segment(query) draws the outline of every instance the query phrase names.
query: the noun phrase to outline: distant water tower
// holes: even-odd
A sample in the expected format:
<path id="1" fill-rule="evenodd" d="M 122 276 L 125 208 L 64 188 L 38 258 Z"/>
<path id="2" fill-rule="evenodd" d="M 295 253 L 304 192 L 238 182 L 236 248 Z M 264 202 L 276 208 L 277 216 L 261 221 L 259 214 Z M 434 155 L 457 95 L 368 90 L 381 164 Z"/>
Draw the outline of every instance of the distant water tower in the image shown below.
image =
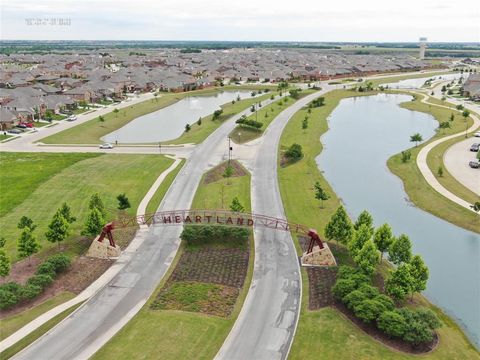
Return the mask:
<path id="1" fill-rule="evenodd" d="M 419 41 L 420 43 L 420 50 L 419 57 L 422 61 L 425 57 L 425 53 L 427 45 L 427 38 L 425 37 L 420 37 Z"/>

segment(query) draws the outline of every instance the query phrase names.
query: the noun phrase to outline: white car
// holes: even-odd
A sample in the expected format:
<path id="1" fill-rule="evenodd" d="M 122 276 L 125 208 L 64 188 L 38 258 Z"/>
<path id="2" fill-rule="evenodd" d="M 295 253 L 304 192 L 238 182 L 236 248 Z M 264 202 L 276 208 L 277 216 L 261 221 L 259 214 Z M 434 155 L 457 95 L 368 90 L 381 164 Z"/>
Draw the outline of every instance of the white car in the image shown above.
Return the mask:
<path id="1" fill-rule="evenodd" d="M 480 132 L 475 132 L 474 135 L 474 137 L 480 137 Z"/>
<path id="2" fill-rule="evenodd" d="M 70 116 L 65 120 L 69 121 L 73 121 L 77 120 L 77 116 L 73 115 Z"/>
<path id="3" fill-rule="evenodd" d="M 99 148 L 102 149 L 113 149 L 113 145 L 109 143 L 104 143 L 100 145 Z"/>

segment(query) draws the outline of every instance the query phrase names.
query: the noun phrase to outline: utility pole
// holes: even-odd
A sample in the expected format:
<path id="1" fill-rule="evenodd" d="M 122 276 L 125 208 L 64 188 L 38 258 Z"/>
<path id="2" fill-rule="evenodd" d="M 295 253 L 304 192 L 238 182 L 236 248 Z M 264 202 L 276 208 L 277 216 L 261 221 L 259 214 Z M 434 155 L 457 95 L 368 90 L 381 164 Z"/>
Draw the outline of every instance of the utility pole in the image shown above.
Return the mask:
<path id="1" fill-rule="evenodd" d="M 228 138 L 228 162 L 230 166 L 231 156 L 232 148 L 231 143 L 231 139 L 229 135 Z"/>

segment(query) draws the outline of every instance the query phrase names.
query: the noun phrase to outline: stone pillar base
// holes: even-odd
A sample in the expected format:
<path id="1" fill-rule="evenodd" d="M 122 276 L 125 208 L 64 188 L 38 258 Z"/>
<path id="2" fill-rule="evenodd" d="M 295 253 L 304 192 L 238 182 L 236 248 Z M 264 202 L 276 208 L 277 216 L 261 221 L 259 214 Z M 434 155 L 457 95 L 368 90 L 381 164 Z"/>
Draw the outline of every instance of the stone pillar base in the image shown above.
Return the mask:
<path id="1" fill-rule="evenodd" d="M 312 252 L 308 254 L 304 253 L 301 258 L 301 266 L 336 266 L 337 264 L 334 257 L 329 248 L 327 243 L 323 242 L 324 248 L 322 249 L 318 246 L 314 246 Z"/>
<path id="2" fill-rule="evenodd" d="M 90 247 L 86 255 L 86 256 L 91 257 L 104 259 L 117 258 L 121 255 L 121 250 L 119 246 L 112 247 L 106 239 L 104 242 L 99 242 L 96 237 Z"/>

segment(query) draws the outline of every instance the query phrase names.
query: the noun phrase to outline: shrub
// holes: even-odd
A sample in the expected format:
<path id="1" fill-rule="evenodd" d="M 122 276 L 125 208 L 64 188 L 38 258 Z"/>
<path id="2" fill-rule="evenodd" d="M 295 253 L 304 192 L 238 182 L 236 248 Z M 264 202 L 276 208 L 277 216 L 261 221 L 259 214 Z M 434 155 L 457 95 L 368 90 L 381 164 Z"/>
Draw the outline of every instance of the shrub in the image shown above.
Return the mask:
<path id="1" fill-rule="evenodd" d="M 358 290 L 365 294 L 366 298 L 371 299 L 372 299 L 379 295 L 379 292 L 377 288 L 368 284 L 369 283 L 363 283 L 359 286 Z"/>
<path id="2" fill-rule="evenodd" d="M 21 285 L 15 282 L 10 282 L 0 285 L 0 289 L 3 290 L 5 290 L 13 293 L 16 295 L 18 295 L 21 289 Z"/>
<path id="3" fill-rule="evenodd" d="M 187 245 L 201 245 L 216 242 L 226 242 L 243 243 L 248 239 L 249 233 L 249 229 L 237 228 L 231 228 L 220 226 L 185 226 L 180 238 L 185 241 Z"/>
<path id="4" fill-rule="evenodd" d="M 341 300 L 347 295 L 353 291 L 357 288 L 357 286 L 354 280 L 348 279 L 341 279 L 336 281 L 335 285 L 333 286 L 332 291 L 333 295 L 339 300 Z"/>
<path id="5" fill-rule="evenodd" d="M 298 160 L 302 158 L 303 156 L 302 148 L 301 145 L 295 143 L 291 145 L 285 153 L 285 156 L 291 160 Z"/>
<path id="6" fill-rule="evenodd" d="M 52 265 L 54 269 L 57 274 L 64 271 L 70 266 L 71 262 L 69 258 L 66 255 L 62 254 L 58 254 L 48 258 L 46 262 Z"/>
<path id="7" fill-rule="evenodd" d="M 404 318 L 399 312 L 395 311 L 384 311 L 379 317 L 377 321 L 377 327 L 388 335 L 396 337 L 401 337 L 404 335 L 406 328 L 406 323 Z"/>
<path id="8" fill-rule="evenodd" d="M 357 273 L 359 274 L 354 274 L 349 277 L 348 279 L 353 280 L 358 288 L 359 287 L 363 284 L 369 284 L 371 280 L 370 279 L 369 277 L 363 274 Z"/>
<path id="9" fill-rule="evenodd" d="M 44 274 L 54 277 L 56 274 L 55 266 L 51 263 L 48 261 L 46 261 L 39 266 L 36 271 L 35 274 L 40 275 Z"/>
<path id="10" fill-rule="evenodd" d="M 52 276 L 45 274 L 38 274 L 40 275 L 35 275 L 32 277 L 28 279 L 27 284 L 32 284 L 40 287 L 43 289 L 50 285 L 54 280 Z"/>
<path id="11" fill-rule="evenodd" d="M 358 270 L 350 266 L 344 265 L 343 265 L 339 267 L 337 274 L 337 279 L 341 279 L 350 277 L 351 275 L 359 273 L 358 272 Z"/>
<path id="12" fill-rule="evenodd" d="M 395 307 L 394 303 L 392 299 L 386 295 L 382 294 L 379 294 L 373 298 L 374 300 L 379 302 L 383 304 L 384 307 L 388 310 L 393 310 Z"/>
<path id="13" fill-rule="evenodd" d="M 432 329 L 430 329 L 426 323 L 414 320 L 406 323 L 406 329 L 402 339 L 414 345 L 418 345 L 418 344 L 432 341 L 434 333 Z"/>
<path id="14" fill-rule="evenodd" d="M 7 290 L 3 288 L 0 288 L 0 309 L 3 310 L 8 308 L 14 305 L 18 302 L 18 298 L 16 294 L 14 292 Z"/>
<path id="15" fill-rule="evenodd" d="M 354 307 L 354 312 L 357 317 L 363 321 L 367 323 L 374 321 L 386 310 L 382 303 L 372 299 L 368 299 L 363 301 L 359 304 Z"/>
<path id="16" fill-rule="evenodd" d="M 343 297 L 342 301 L 349 309 L 353 309 L 358 305 L 365 300 L 367 300 L 367 297 L 365 293 L 360 290 L 356 289 L 358 290 L 354 290 Z"/>
<path id="17" fill-rule="evenodd" d="M 435 329 L 440 327 L 441 326 L 441 322 L 440 321 L 433 311 L 427 308 L 420 308 L 414 311 L 414 318 L 418 321 L 420 321 L 426 323 L 431 329 Z"/>
<path id="18" fill-rule="evenodd" d="M 20 294 L 20 298 L 23 299 L 32 299 L 39 295 L 42 291 L 43 290 L 40 286 L 32 284 L 27 284 L 21 288 Z"/>

